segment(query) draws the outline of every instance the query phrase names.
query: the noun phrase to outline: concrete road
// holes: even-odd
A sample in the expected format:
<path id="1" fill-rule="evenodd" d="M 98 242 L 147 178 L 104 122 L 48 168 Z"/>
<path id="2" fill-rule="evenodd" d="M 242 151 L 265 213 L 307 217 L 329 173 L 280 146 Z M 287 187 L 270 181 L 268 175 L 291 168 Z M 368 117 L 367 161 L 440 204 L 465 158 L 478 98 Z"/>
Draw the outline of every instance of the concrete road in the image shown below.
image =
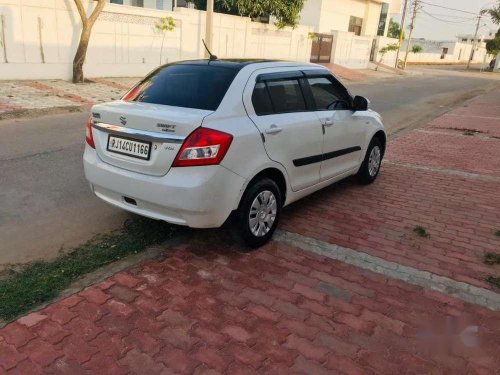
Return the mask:
<path id="1" fill-rule="evenodd" d="M 10 263 L 22 263 L 38 259 L 48 259 L 57 255 L 60 250 L 70 248 L 99 233 L 119 227 L 129 215 L 100 201 L 92 195 L 84 179 L 81 159 L 84 139 L 84 128 L 87 117 L 86 113 L 69 113 L 36 118 L 0 121 L 0 267 Z M 390 132 L 414 126 L 445 111 L 469 97 L 489 89 L 498 82 L 475 74 L 467 75 L 447 74 L 430 74 L 348 85 L 353 93 L 365 95 L 371 99 L 373 108 L 381 113 Z"/>

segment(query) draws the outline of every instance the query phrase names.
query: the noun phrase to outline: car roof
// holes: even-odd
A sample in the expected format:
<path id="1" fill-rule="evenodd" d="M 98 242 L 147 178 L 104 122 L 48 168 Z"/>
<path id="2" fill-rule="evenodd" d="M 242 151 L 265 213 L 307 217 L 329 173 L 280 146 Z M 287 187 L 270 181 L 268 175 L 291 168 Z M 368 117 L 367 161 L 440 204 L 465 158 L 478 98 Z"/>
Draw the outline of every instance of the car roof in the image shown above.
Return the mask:
<path id="1" fill-rule="evenodd" d="M 205 65 L 236 69 L 238 71 L 250 65 L 255 65 L 256 69 L 276 67 L 298 67 L 302 68 L 306 66 L 311 67 L 326 69 L 324 66 L 309 63 L 267 59 L 218 59 L 214 60 L 204 59 L 199 59 L 195 60 L 188 60 L 172 63 L 171 65 Z"/>

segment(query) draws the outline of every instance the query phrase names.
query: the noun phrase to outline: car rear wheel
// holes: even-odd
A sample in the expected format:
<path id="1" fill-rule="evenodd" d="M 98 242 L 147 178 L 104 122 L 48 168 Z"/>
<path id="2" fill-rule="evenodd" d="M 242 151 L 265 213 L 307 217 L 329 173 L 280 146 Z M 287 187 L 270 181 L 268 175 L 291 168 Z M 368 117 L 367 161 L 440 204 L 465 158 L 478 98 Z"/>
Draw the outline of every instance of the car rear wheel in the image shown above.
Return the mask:
<path id="1" fill-rule="evenodd" d="M 252 248 L 260 247 L 270 240 L 277 226 L 281 212 L 282 204 L 282 197 L 278 186 L 272 179 L 266 178 L 257 181 L 250 186 L 244 194 L 238 212 L 237 233 L 244 244 Z"/>
<path id="2" fill-rule="evenodd" d="M 363 162 L 358 172 L 357 177 L 361 184 L 369 184 L 375 181 L 379 173 L 383 157 L 383 147 L 381 141 L 377 138 L 373 138 L 369 146 Z"/>

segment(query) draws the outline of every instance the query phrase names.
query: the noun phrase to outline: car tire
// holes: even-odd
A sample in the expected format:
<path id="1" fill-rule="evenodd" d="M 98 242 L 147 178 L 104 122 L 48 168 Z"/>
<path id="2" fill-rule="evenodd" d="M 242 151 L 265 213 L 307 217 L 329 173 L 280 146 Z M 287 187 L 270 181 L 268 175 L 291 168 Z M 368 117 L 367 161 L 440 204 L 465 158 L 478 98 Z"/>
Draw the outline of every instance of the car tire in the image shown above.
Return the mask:
<path id="1" fill-rule="evenodd" d="M 281 214 L 282 204 L 282 195 L 278 186 L 272 179 L 266 178 L 258 180 L 248 187 L 243 196 L 237 213 L 236 232 L 238 239 L 245 245 L 251 248 L 256 248 L 262 246 L 270 240 L 277 226 Z"/>
<path id="2" fill-rule="evenodd" d="M 379 173 L 382 161 L 384 154 L 383 147 L 381 141 L 377 138 L 373 138 L 370 143 L 366 153 L 365 157 L 361 166 L 357 174 L 357 179 L 361 184 L 365 185 L 373 183 L 376 179 Z"/>

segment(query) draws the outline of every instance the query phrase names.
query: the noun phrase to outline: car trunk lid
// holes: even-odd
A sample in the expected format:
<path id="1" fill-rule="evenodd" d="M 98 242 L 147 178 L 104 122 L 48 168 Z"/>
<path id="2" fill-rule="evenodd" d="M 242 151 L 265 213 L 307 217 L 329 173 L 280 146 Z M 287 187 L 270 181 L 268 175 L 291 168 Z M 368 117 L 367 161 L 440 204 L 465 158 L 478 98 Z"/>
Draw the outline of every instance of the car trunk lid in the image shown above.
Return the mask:
<path id="1" fill-rule="evenodd" d="M 139 102 L 116 101 L 97 105 L 92 108 L 93 134 L 97 154 L 104 162 L 121 168 L 140 173 L 157 176 L 165 175 L 170 168 L 185 138 L 202 124 L 204 118 L 213 112 L 209 110 L 205 110 Z"/>

